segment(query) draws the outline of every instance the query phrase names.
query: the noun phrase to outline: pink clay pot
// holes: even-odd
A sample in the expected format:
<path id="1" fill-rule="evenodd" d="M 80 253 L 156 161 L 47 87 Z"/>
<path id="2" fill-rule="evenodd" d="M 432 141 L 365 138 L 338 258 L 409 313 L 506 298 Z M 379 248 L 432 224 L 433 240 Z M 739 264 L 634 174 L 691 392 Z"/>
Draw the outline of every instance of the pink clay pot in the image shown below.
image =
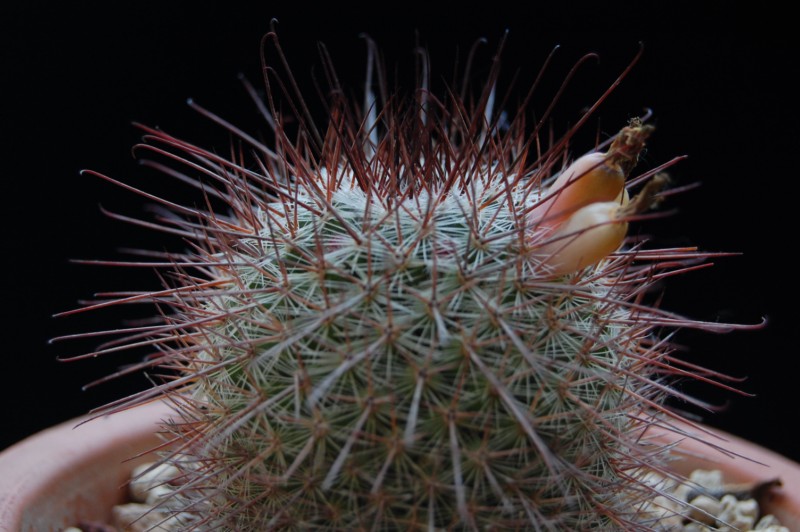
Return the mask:
<path id="1" fill-rule="evenodd" d="M 83 418 L 66 422 L 38 433 L 12 446 L 0 453 L 0 532 L 35 532 L 58 531 L 81 522 L 111 522 L 111 507 L 127 498 L 126 484 L 134 467 L 141 463 L 155 460 L 153 455 L 132 458 L 157 446 L 161 442 L 156 434 L 161 420 L 170 417 L 171 412 L 165 403 L 155 402 L 77 426 Z"/>
<path id="2" fill-rule="evenodd" d="M 126 483 L 133 468 L 140 463 L 154 460 L 153 456 L 134 457 L 158 445 L 160 440 L 156 435 L 161 420 L 169 418 L 172 412 L 165 403 L 155 402 L 111 416 L 100 418 L 76 427 L 81 420 L 73 420 L 36 434 L 0 453 L 0 531 L 56 531 L 81 522 L 110 522 L 111 507 L 126 498 Z M 726 482 L 754 482 L 780 478 L 784 486 L 771 492 L 765 511 L 774 514 L 792 531 L 800 531 L 800 465 L 766 449 L 715 430 L 716 437 L 704 434 L 703 439 L 725 448 L 729 453 L 723 453 L 692 439 L 686 439 L 678 446 L 684 458 L 674 463 L 677 473 L 686 474 L 695 469 L 723 469 Z M 657 439 L 674 437 L 654 432 L 650 434 Z"/>
<path id="3" fill-rule="evenodd" d="M 782 487 L 772 488 L 764 499 L 760 501 L 764 506 L 761 510 L 763 514 L 771 513 L 777 517 L 782 525 L 794 532 L 800 532 L 800 464 L 765 448 L 719 430 L 701 426 L 697 428 L 682 424 L 675 424 L 682 430 L 694 436 L 682 439 L 675 453 L 679 458 L 672 463 L 673 470 L 687 477 L 695 469 L 722 470 L 725 484 L 754 483 L 780 479 Z M 676 442 L 676 434 L 655 430 L 649 434 L 657 440 L 668 442 Z"/>

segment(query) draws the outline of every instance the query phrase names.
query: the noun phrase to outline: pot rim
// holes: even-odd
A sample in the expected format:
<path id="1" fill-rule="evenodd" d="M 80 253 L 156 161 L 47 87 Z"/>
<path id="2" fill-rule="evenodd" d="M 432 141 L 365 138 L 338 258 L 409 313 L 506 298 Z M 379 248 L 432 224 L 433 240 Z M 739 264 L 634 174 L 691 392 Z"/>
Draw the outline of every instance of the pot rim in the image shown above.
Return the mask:
<path id="1" fill-rule="evenodd" d="M 157 436 L 163 422 L 171 416 L 171 409 L 165 401 L 155 401 L 111 415 L 87 416 L 64 422 L 35 434 L 0 452 L 0 530 L 42 531 L 89 521 L 110 521 L 111 507 L 127 497 L 126 484 L 134 467 L 141 463 L 155 460 L 149 451 L 157 447 L 162 440 Z M 63 504 L 53 504 L 54 500 L 60 500 Z"/>
<path id="2" fill-rule="evenodd" d="M 157 400 L 109 415 L 83 417 L 65 422 L 38 433 L 0 452 L 0 530 L 43 530 L 72 525 L 82 521 L 110 521 L 111 508 L 126 498 L 126 485 L 134 466 L 157 459 L 152 452 L 162 441 L 159 435 L 165 421 L 173 417 L 172 405 L 165 400 Z M 769 492 L 764 513 L 772 513 L 790 530 L 800 530 L 800 464 L 772 451 L 733 435 L 697 424 L 670 422 L 672 430 L 651 426 L 645 433 L 646 439 L 659 443 L 676 443 L 670 468 L 684 477 L 696 469 L 723 469 L 726 483 L 755 482 L 780 478 L 784 485 Z M 66 502 L 67 508 L 59 508 L 52 502 L 57 498 Z"/>

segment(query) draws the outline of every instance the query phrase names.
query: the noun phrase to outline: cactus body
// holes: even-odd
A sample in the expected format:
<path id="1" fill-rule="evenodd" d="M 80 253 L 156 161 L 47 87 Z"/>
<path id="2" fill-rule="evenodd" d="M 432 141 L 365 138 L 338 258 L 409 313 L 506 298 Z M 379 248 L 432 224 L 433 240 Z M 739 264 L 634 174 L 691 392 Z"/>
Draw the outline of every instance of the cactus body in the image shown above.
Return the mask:
<path id="1" fill-rule="evenodd" d="M 478 527 L 518 527 L 540 514 L 562 526 L 582 528 L 608 521 L 586 506 L 609 506 L 608 495 L 625 489 L 615 465 L 629 451 L 615 440 L 632 425 L 627 412 L 637 410 L 642 381 L 625 382 L 632 358 L 641 351 L 641 331 L 626 326 L 631 313 L 613 302 L 618 290 L 602 280 L 568 288 L 541 282 L 540 265 L 521 237 L 515 213 L 526 208 L 526 194 L 507 190 L 507 180 L 499 175 L 490 183 L 475 183 L 471 192 L 430 191 L 386 207 L 379 192 L 371 197 L 348 180 L 323 203 L 305 190 L 291 203 L 297 212 L 279 213 L 277 204 L 260 213 L 258 239 L 244 239 L 227 259 L 236 264 L 221 294 L 205 305 L 207 313 L 224 313 L 224 318 L 205 326 L 200 373 L 207 364 L 217 368 L 198 380 L 196 395 L 209 405 L 204 422 L 216 428 L 206 449 L 212 463 L 241 461 L 247 473 L 224 488 L 231 497 L 263 499 L 263 504 L 242 526 L 271 522 L 299 527 L 326 526 L 343 529 L 382 528 L 449 527 L 466 522 Z"/>
<path id="2" fill-rule="evenodd" d="M 640 480 L 646 469 L 662 467 L 665 449 L 648 446 L 644 427 L 660 419 L 662 399 L 671 392 L 661 380 L 670 370 L 669 347 L 652 334 L 655 326 L 687 323 L 642 304 L 641 297 L 661 263 L 694 256 L 691 250 L 665 250 L 649 255 L 638 248 L 607 257 L 609 243 L 580 239 L 599 224 L 558 232 L 594 201 L 628 203 L 621 178 L 628 175 L 650 129 L 634 123 L 609 150 L 602 170 L 620 182 L 604 183 L 597 198 L 581 187 L 580 174 L 559 168 L 569 136 L 535 152 L 536 131 L 526 131 L 523 109 L 508 123 L 492 110 L 493 87 L 490 82 L 471 104 L 452 93 L 450 99 L 396 98 L 378 102 L 370 91 L 363 114 L 334 93 L 327 130 L 320 132 L 299 111 L 300 133 L 291 136 L 278 109 L 263 107 L 276 138 L 266 147 L 195 104 L 195 108 L 235 133 L 230 157 L 223 157 L 149 128 L 144 152 L 167 159 L 159 168 L 202 190 L 209 208 L 201 210 L 166 204 L 176 214 L 162 224 L 193 240 L 191 251 L 171 257 L 173 285 L 144 297 L 168 309 L 161 327 L 130 331 L 129 346 L 148 336 L 158 352 L 149 363 L 176 372 L 155 392 L 144 392 L 136 401 L 167 392 L 180 416 L 169 428 L 179 440 L 168 459 L 182 470 L 182 486 L 173 502 L 189 528 L 379 530 L 607 530 L 657 527 L 642 506 L 659 489 Z M 603 223 L 619 225 L 610 249 L 616 249 L 626 229 L 622 216 Z M 566 251 L 575 258 L 573 267 L 555 266 Z M 558 206 L 557 218 L 548 217 L 548 202 Z M 632 131 L 640 136 L 638 145 L 625 144 Z M 546 181 L 567 174 L 548 192 Z"/>

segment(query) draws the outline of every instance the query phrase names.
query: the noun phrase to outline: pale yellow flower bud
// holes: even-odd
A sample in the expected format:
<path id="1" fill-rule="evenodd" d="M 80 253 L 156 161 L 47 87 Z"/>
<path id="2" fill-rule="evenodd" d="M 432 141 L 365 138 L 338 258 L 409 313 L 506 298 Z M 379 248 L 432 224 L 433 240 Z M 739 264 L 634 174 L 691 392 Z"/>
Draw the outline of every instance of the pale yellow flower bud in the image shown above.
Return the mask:
<path id="1" fill-rule="evenodd" d="M 558 228 L 550 238 L 551 242 L 541 248 L 540 253 L 547 258 L 542 261 L 553 275 L 562 275 L 582 269 L 598 262 L 620 247 L 626 235 L 628 224 L 620 216 L 620 203 L 609 201 L 590 204 L 580 209 Z"/>
<path id="2" fill-rule="evenodd" d="M 542 262 L 552 275 L 565 275 L 595 264 L 617 250 L 622 244 L 626 236 L 628 225 L 627 220 L 632 215 L 643 212 L 653 206 L 661 189 L 669 182 L 665 174 L 657 174 L 634 199 L 629 201 L 627 191 L 623 190 L 614 201 L 598 202 L 587 205 L 579 209 L 570 216 L 547 237 L 547 242 L 537 250 L 537 254 L 543 257 Z"/>

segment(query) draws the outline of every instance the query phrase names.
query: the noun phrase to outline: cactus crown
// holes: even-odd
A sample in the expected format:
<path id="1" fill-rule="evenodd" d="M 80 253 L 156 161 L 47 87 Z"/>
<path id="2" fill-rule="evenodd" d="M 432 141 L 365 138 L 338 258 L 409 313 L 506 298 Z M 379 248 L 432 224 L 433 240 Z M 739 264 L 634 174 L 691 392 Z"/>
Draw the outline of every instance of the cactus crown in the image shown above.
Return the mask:
<path id="1" fill-rule="evenodd" d="M 302 96 L 289 90 L 283 95 L 293 111 L 286 116 L 277 108 L 268 77 L 268 99 L 257 102 L 275 138 L 268 146 L 193 103 L 192 107 L 232 132 L 231 155 L 224 157 L 149 127 L 139 153 L 163 171 L 200 190 L 208 207 L 199 210 L 155 198 L 173 213 L 160 227 L 191 240 L 191 250 L 169 257 L 172 282 L 162 291 L 116 299 L 117 303 L 148 300 L 162 308 L 162 325 L 131 329 L 109 349 L 149 343 L 156 351 L 146 364 L 171 371 L 163 385 L 111 406 L 118 409 L 166 393 L 175 405 L 173 452 L 166 458 L 181 469 L 182 486 L 174 500 L 188 527 L 227 527 L 237 529 L 531 529 L 535 530 L 646 529 L 654 525 L 641 505 L 659 489 L 641 480 L 644 470 L 662 468 L 666 448 L 649 446 L 643 430 L 664 416 L 663 399 L 672 392 L 663 379 L 675 371 L 669 345 L 654 335 L 654 327 L 697 325 L 642 303 L 651 280 L 701 255 L 690 249 L 645 251 L 639 245 L 618 252 L 629 219 L 658 196 L 652 185 L 631 203 L 624 185 L 652 128 L 636 120 L 604 151 L 600 149 L 562 170 L 571 133 L 544 146 L 540 140 L 541 126 L 528 127 L 524 106 L 510 115 L 495 110 L 496 59 L 483 90 L 471 98 L 451 92 L 443 100 L 432 97 L 424 84 L 412 98 L 389 97 L 384 78 L 369 74 L 363 107 L 346 102 L 329 62 L 324 64 L 332 84 L 329 119 L 323 132 L 313 124 Z M 370 41 L 370 73 L 378 55 Z M 300 125 L 290 134 L 289 118 Z"/>

